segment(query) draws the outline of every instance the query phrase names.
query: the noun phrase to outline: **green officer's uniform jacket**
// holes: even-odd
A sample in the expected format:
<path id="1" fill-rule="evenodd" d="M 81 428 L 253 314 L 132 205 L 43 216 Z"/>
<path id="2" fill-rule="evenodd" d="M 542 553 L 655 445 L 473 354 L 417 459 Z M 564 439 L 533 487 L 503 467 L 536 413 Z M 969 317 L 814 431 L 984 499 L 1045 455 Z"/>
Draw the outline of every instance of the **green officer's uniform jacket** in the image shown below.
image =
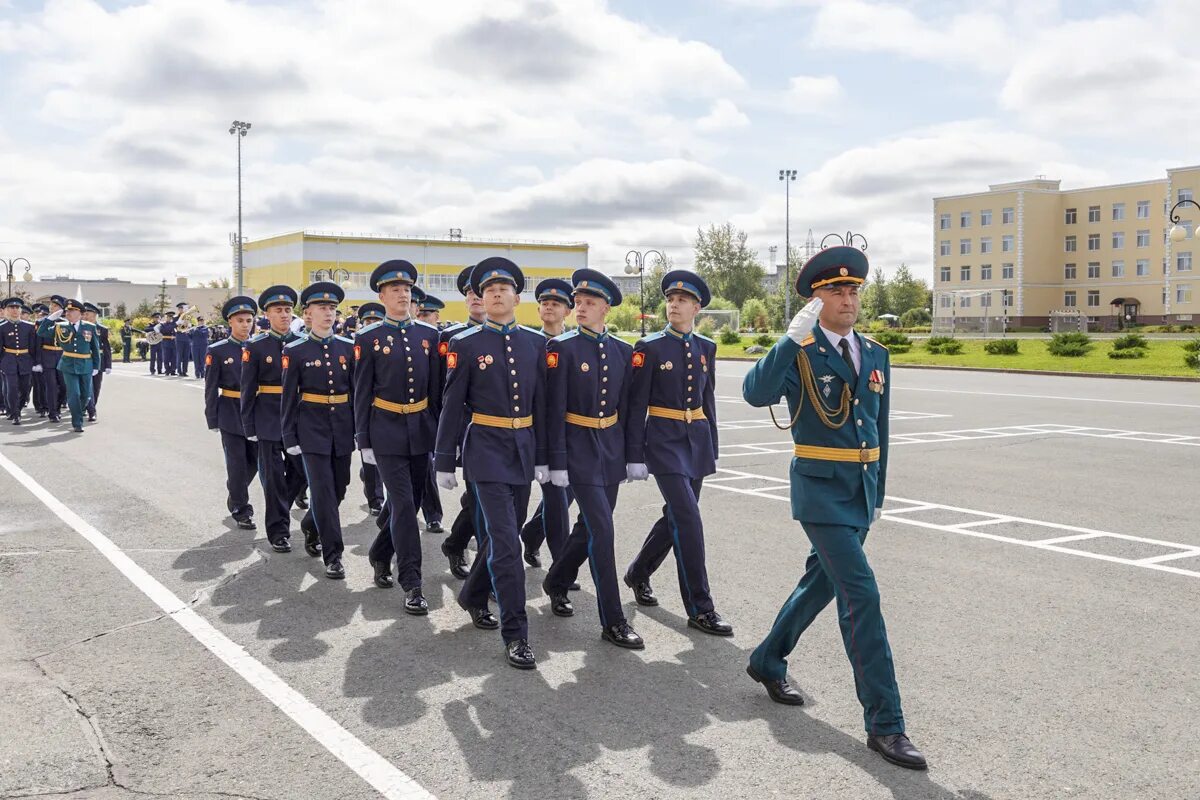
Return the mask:
<path id="1" fill-rule="evenodd" d="M 841 354 L 831 344 L 818 325 L 799 345 L 786 335 L 751 369 L 744 379 L 743 392 L 746 401 L 755 407 L 771 406 L 786 397 L 795 452 L 790 469 L 792 517 L 802 522 L 869 527 L 876 509 L 883 505 L 888 452 L 888 421 L 890 390 L 890 361 L 886 347 L 853 331 L 858 340 L 861 364 L 857 383 L 850 387 L 851 373 Z"/>
<path id="2" fill-rule="evenodd" d="M 93 370 L 99 370 L 102 365 L 100 338 L 95 324 L 81 320 L 78 329 L 65 319 L 53 320 L 46 318 L 39 323 L 38 337 L 56 347 L 60 347 L 63 353 L 56 369 L 65 374 L 81 374 L 92 375 Z"/>

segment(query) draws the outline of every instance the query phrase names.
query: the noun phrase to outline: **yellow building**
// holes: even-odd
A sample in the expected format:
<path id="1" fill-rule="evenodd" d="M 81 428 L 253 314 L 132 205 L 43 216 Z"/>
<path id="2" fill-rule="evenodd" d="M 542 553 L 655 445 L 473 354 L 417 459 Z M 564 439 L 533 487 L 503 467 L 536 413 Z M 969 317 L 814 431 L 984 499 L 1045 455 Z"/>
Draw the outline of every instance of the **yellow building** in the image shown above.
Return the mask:
<path id="1" fill-rule="evenodd" d="M 345 234 L 302 231 L 246 242 L 243 250 L 245 293 L 255 295 L 271 285 L 286 284 L 299 290 L 317 280 L 335 280 L 347 290 L 343 310 L 378 298 L 369 288 L 370 273 L 382 262 L 393 259 L 406 259 L 417 267 L 420 277 L 417 285 L 446 302 L 441 320 L 466 320 L 465 302 L 456 287 L 456 278 L 462 268 L 492 256 L 508 257 L 522 269 L 527 282 L 516 313 L 519 323 L 536 326 L 540 324 L 533 296 L 534 285 L 546 277 L 568 278 L 577 269 L 588 266 L 588 245 L 584 242 L 562 243 L 461 237 L 455 231 L 445 237 L 393 237 L 381 235 Z"/>
<path id="2" fill-rule="evenodd" d="M 1165 179 L 1062 191 L 1060 181 L 1041 178 L 989 186 L 988 192 L 934 198 L 934 324 L 973 323 L 994 331 L 1003 326 L 1045 326 L 1053 312 L 1076 311 L 1088 318 L 1089 327 L 1111 329 L 1130 321 L 1145 324 L 1190 324 L 1200 321 L 1200 289 L 1193 277 L 1194 230 L 1200 211 L 1191 204 L 1179 209 L 1185 236 L 1176 243 L 1167 234 L 1172 225 L 1167 213 L 1178 200 L 1191 199 L 1200 182 L 1200 165 L 1167 170 Z"/>

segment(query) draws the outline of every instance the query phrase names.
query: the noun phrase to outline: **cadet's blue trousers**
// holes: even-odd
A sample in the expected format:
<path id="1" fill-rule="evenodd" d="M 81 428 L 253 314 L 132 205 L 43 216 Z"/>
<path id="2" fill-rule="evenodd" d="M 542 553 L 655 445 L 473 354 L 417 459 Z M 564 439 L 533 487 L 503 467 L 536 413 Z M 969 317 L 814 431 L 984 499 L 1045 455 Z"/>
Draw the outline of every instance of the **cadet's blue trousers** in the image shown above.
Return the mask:
<path id="1" fill-rule="evenodd" d="M 287 455 L 282 442 L 259 439 L 257 446 L 257 457 L 258 473 L 264 496 L 264 511 L 266 534 L 270 543 L 290 539 L 290 509 L 301 488 L 303 480 L 303 468 L 297 457 Z"/>
<path id="2" fill-rule="evenodd" d="M 164 339 L 159 346 L 161 355 L 161 369 L 168 375 L 176 375 L 176 370 L 177 352 L 174 340 L 168 340 Z"/>
<path id="3" fill-rule="evenodd" d="M 387 516 L 387 523 L 382 526 L 369 550 L 369 559 L 390 564 L 394 555 L 397 562 L 397 581 L 405 591 L 422 586 L 422 555 L 419 529 L 416 514 L 427 477 L 428 454 L 409 456 L 376 453 L 377 465 L 376 471 L 387 491 L 387 500 L 379 517 Z"/>
<path id="4" fill-rule="evenodd" d="M 14 372 L 5 372 L 3 382 L 5 397 L 4 401 L 6 411 L 11 418 L 18 419 L 22 408 L 23 396 L 27 394 L 31 386 L 33 374 L 29 372 L 22 373 Z"/>
<path id="5" fill-rule="evenodd" d="M 360 466 L 359 477 L 362 483 L 364 496 L 370 506 L 382 506 L 385 498 L 384 491 L 384 485 L 376 466 L 362 462 Z"/>
<path id="6" fill-rule="evenodd" d="M 521 538 L 528 549 L 537 551 L 543 542 L 548 543 L 552 561 L 557 561 L 567 540 L 570 521 L 569 507 L 574 500 L 571 487 L 556 487 L 549 483 L 541 484 L 543 499 L 534 514 L 522 528 Z"/>
<path id="7" fill-rule="evenodd" d="M 149 358 L 150 374 L 157 374 L 163 372 L 162 365 L 162 345 L 149 345 Z"/>
<path id="8" fill-rule="evenodd" d="M 344 498 L 350 479 L 351 455 L 314 454 L 302 453 L 303 464 L 308 483 L 312 521 L 320 537 L 323 561 L 327 565 L 336 559 L 340 559 L 344 549 L 339 507 Z"/>
<path id="9" fill-rule="evenodd" d="M 257 471 L 258 457 L 256 444 L 247 440 L 244 436 L 230 433 L 222 430 L 221 435 L 227 474 L 227 508 L 235 519 L 245 519 L 253 516 L 253 507 L 249 501 L 248 488 Z M 72 416 L 74 422 L 74 406 L 72 405 Z"/>
<path id="10" fill-rule="evenodd" d="M 469 482 L 468 489 L 476 499 L 476 530 L 480 540 L 480 549 L 459 595 L 460 603 L 469 608 L 487 607 L 489 588 L 495 593 L 501 624 L 501 634 L 505 643 L 528 638 L 528 627 L 526 611 L 525 572 L 522 558 L 519 532 L 525 519 L 530 491 L 529 483 L 519 485 L 485 482 Z"/>
<path id="11" fill-rule="evenodd" d="M 839 623 L 846 653 L 852 667 L 858 697 L 863 707 L 866 732 L 877 735 L 904 733 L 905 728 L 891 652 L 880 607 L 880 596 L 875 578 L 862 546 L 869 529 L 838 525 L 801 523 L 813 546 L 803 577 L 780 611 L 768 636 L 751 654 L 750 663 L 763 678 L 778 680 L 786 677 L 788 655 L 794 648 L 799 638 L 820 612 L 836 597 Z"/>
<path id="12" fill-rule="evenodd" d="M 626 621 L 620 600 L 615 563 L 613 514 L 617 500 L 619 485 L 599 486 L 577 484 L 570 487 L 579 506 L 582 525 L 577 525 L 570 534 L 549 570 L 546 580 L 547 587 L 557 592 L 565 592 L 577 577 L 578 569 L 585 560 L 589 562 L 602 626 L 606 628 Z"/>
<path id="13" fill-rule="evenodd" d="M 421 503 L 421 508 L 423 516 L 427 525 L 436 522 L 441 522 L 443 518 L 443 511 L 436 481 L 436 474 L 432 464 L 433 454 L 429 455 L 430 463 L 426 471 L 427 476 Z"/>
<path id="14" fill-rule="evenodd" d="M 652 528 L 638 554 L 627 570 L 626 578 L 629 583 L 647 582 L 669 553 L 674 549 L 681 595 L 688 617 L 694 617 L 714 610 L 706 572 L 703 524 L 698 503 L 704 479 L 675 474 L 653 475 L 665 501 L 663 515 Z"/>

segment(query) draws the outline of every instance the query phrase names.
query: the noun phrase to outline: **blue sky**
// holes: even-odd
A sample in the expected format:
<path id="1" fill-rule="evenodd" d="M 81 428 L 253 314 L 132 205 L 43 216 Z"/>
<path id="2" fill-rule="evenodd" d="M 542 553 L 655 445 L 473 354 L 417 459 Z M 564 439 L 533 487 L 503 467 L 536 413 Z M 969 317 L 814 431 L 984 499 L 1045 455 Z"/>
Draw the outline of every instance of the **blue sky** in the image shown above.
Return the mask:
<path id="1" fill-rule="evenodd" d="M 457 0 L 452 5 L 365 0 L 305 4 L 214 0 L 126 2 L 0 0 L 0 181 L 0 255 L 29 257 L 37 273 L 152 280 L 217 277 L 229 268 L 228 234 L 235 226 L 234 142 L 226 130 L 234 117 L 255 124 L 245 143 L 245 233 L 252 238 L 298 229 L 437 235 L 457 226 L 467 235 L 589 241 L 593 266 L 616 270 L 629 247 L 658 247 L 688 266 L 696 228 L 732 220 L 762 254 L 783 241 L 784 203 L 778 168 L 797 168 L 791 207 L 793 243 L 806 232 L 861 231 L 870 239 L 874 267 L 890 270 L 902 261 L 929 277 L 932 198 L 1045 173 L 1067 187 L 1159 177 L 1167 167 L 1197 162 L 1198 13 L 1184 0 L 1127 3 L 981 2 L 872 2 L 868 0 L 671 0 Z"/>

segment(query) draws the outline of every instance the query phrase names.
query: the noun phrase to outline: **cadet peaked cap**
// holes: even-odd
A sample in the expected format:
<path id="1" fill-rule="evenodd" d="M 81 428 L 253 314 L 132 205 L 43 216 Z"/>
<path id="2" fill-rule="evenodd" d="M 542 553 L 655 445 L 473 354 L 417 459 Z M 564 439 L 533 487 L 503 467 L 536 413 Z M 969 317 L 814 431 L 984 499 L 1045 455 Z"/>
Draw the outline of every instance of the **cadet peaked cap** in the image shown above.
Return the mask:
<path id="1" fill-rule="evenodd" d="M 370 319 L 383 319 L 386 315 L 386 310 L 382 304 L 374 302 L 369 302 L 359 307 L 358 318 L 363 321 Z"/>
<path id="2" fill-rule="evenodd" d="M 47 304 L 42 303 L 38 303 L 33 305 L 32 309 L 36 312 L 45 313 L 49 313 L 49 308 Z"/>
<path id="3" fill-rule="evenodd" d="M 505 257 L 490 257 L 480 262 L 472 269 L 470 281 L 470 288 L 476 295 L 481 296 L 484 288 L 492 283 L 503 282 L 514 286 L 516 293 L 520 294 L 524 289 L 525 280 L 522 271 L 515 263 Z"/>
<path id="4" fill-rule="evenodd" d="M 63 296 L 59 295 L 50 295 L 50 302 L 60 307 L 65 309 L 66 305 L 66 300 Z"/>
<path id="5" fill-rule="evenodd" d="M 418 305 L 425 299 L 426 294 L 423 289 L 415 285 L 411 286 L 411 293 L 410 302 Z"/>
<path id="6" fill-rule="evenodd" d="M 328 281 L 319 281 L 308 286 L 300 294 L 300 305 L 305 308 L 314 303 L 328 303 L 336 305 L 341 303 L 345 297 L 345 292 L 338 284 Z"/>
<path id="7" fill-rule="evenodd" d="M 65 301 L 63 306 L 64 310 L 76 310 L 82 312 L 84 308 L 83 302 L 75 299 L 69 299 Z"/>
<path id="8" fill-rule="evenodd" d="M 382 287 L 391 283 L 404 283 L 410 285 L 417 283 L 418 270 L 411 262 L 401 259 L 396 259 L 384 262 L 378 265 L 371 274 L 369 284 L 372 291 L 379 292 Z"/>
<path id="9" fill-rule="evenodd" d="M 572 275 L 573 291 L 577 294 L 581 293 L 593 295 L 605 300 L 611 306 L 616 306 L 622 304 L 623 296 L 617 284 L 608 276 L 594 269 L 584 268 L 575 271 Z"/>
<path id="10" fill-rule="evenodd" d="M 270 305 L 281 304 L 295 306 L 298 298 L 295 290 L 289 286 L 285 285 L 275 285 L 270 287 L 261 293 L 258 299 L 258 307 L 265 311 Z"/>
<path id="11" fill-rule="evenodd" d="M 823 249 L 809 259 L 800 270 L 795 283 L 796 292 L 803 298 L 810 298 L 815 290 L 826 286 L 847 285 L 862 285 L 866 280 L 869 269 L 868 259 L 864 251 L 854 246 L 837 245 Z"/>
<path id="12" fill-rule="evenodd" d="M 677 292 L 684 292 L 692 296 L 699 301 L 702 308 L 707 306 L 711 300 L 711 293 L 705 281 L 697 274 L 691 271 L 681 269 L 672 271 L 663 276 L 660 288 L 664 296 Z"/>
<path id="13" fill-rule="evenodd" d="M 471 289 L 470 282 L 471 273 L 474 269 L 474 265 L 469 265 L 460 271 L 456 279 L 456 286 L 461 295 L 466 296 Z"/>
<path id="14" fill-rule="evenodd" d="M 84 312 L 99 313 L 99 307 L 94 304 L 90 302 L 85 302 L 83 308 Z"/>
<path id="15" fill-rule="evenodd" d="M 253 298 L 246 296 L 234 296 L 225 301 L 222 307 L 222 315 L 224 319 L 228 320 L 235 314 L 246 312 L 256 314 L 258 309 Z"/>
<path id="16" fill-rule="evenodd" d="M 419 303 L 419 310 L 424 312 L 439 311 L 445 308 L 445 303 L 439 298 L 433 295 L 426 293 L 424 298 Z"/>
<path id="17" fill-rule="evenodd" d="M 539 282 L 535 289 L 535 299 L 539 302 L 547 299 L 556 300 L 565 304 L 569 309 L 574 307 L 571 284 L 561 278 L 548 278 Z"/>
<path id="18" fill-rule="evenodd" d="M 0 303 L 0 307 L 6 308 L 11 307 L 22 307 L 24 304 L 20 298 L 14 296 L 7 298 Z"/>

